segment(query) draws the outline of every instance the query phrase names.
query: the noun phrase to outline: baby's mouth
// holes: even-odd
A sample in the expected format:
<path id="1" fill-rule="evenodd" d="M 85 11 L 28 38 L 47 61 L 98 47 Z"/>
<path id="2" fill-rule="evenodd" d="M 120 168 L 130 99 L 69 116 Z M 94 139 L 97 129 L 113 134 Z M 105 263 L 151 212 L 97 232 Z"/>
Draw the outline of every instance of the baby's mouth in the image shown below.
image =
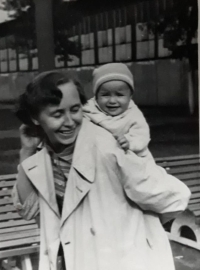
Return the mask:
<path id="1" fill-rule="evenodd" d="M 106 107 L 110 110 L 115 110 L 119 108 L 119 106 L 108 106 Z"/>

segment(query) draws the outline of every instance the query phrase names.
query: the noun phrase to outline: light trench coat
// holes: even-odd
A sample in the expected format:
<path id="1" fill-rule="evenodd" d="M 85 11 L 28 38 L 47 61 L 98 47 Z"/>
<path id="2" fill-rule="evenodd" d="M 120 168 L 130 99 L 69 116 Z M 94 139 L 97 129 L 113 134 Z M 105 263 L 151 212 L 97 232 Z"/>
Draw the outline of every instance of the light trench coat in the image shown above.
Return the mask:
<path id="1" fill-rule="evenodd" d="M 67 270 L 174 270 L 174 264 L 168 239 L 158 216 L 171 213 L 172 217 L 186 208 L 190 194 L 188 188 L 181 182 L 170 175 L 168 181 L 161 177 L 166 172 L 160 168 L 156 169 L 151 173 L 152 169 L 140 158 L 130 151 L 126 154 L 120 149 L 112 135 L 101 128 L 96 126 L 85 119 L 80 130 L 77 140 L 64 198 L 62 216 L 60 216 L 56 201 L 54 183 L 50 157 L 45 148 L 27 159 L 19 166 L 18 178 L 25 177 L 32 183 L 35 188 L 22 206 L 21 215 L 26 219 L 33 218 L 40 210 L 41 237 L 39 270 L 57 270 L 56 261 L 59 246 L 62 242 Z M 16 184 L 15 188 L 14 203 L 19 206 L 19 200 Z M 146 210 L 153 211 L 148 213 L 146 218 Z"/>

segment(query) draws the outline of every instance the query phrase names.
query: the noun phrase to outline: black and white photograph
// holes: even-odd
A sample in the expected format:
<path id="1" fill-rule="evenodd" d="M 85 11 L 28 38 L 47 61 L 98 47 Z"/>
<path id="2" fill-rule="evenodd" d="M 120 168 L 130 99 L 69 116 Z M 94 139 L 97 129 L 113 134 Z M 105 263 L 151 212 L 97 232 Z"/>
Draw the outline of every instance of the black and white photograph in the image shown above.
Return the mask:
<path id="1" fill-rule="evenodd" d="M 195 0 L 0 0 L 0 270 L 200 270 L 200 175 L 199 74 L 200 56 L 198 52 L 200 42 L 198 37 L 200 2 Z"/>

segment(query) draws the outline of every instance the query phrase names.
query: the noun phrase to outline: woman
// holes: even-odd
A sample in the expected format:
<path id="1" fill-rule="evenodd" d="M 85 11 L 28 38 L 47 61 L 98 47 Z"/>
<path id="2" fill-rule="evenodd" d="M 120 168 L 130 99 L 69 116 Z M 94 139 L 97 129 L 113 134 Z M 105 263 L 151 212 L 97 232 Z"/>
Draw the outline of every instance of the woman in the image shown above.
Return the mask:
<path id="1" fill-rule="evenodd" d="M 27 220 L 37 216 L 40 210 L 41 235 L 40 258 L 39 270 L 57 269 L 57 256 L 62 256 L 67 270 L 137 270 L 174 269 L 173 260 L 168 240 L 160 222 L 159 216 L 165 219 L 172 218 L 185 209 L 189 199 L 190 193 L 187 187 L 174 177 L 169 177 L 168 181 L 163 182 L 165 171 L 156 166 L 153 175 L 150 166 L 130 151 L 125 154 L 119 147 L 111 134 L 82 117 L 82 106 L 86 101 L 79 83 L 70 77 L 59 72 L 48 72 L 38 76 L 27 88 L 21 99 L 18 115 L 29 127 L 22 125 L 21 134 L 22 147 L 20 153 L 20 163 L 17 181 L 13 194 L 16 207 L 21 215 Z M 153 212 L 149 220 L 144 219 L 145 211 Z M 30 127 L 37 129 L 37 134 L 30 133 Z M 40 140 L 39 151 L 35 152 Z M 36 135 L 41 135 L 39 140 Z"/>

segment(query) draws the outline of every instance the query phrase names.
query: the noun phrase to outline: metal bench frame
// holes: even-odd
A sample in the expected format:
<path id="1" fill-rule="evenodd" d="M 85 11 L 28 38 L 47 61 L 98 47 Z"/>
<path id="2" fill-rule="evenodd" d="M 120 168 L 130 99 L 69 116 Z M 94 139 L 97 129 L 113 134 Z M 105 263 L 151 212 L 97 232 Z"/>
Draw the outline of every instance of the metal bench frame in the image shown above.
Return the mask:
<path id="1" fill-rule="evenodd" d="M 200 155 L 197 154 L 195 155 L 179 156 L 175 157 L 157 158 L 156 160 L 157 164 L 161 166 L 167 170 L 167 172 L 173 175 L 185 183 L 190 189 L 192 193 L 187 210 L 178 216 L 172 223 L 170 231 L 168 234 L 170 240 L 189 246 L 196 249 L 200 250 Z M 188 238 L 182 236 L 182 232 L 183 228 L 189 228 L 193 234 L 196 239 L 192 239 Z"/>

